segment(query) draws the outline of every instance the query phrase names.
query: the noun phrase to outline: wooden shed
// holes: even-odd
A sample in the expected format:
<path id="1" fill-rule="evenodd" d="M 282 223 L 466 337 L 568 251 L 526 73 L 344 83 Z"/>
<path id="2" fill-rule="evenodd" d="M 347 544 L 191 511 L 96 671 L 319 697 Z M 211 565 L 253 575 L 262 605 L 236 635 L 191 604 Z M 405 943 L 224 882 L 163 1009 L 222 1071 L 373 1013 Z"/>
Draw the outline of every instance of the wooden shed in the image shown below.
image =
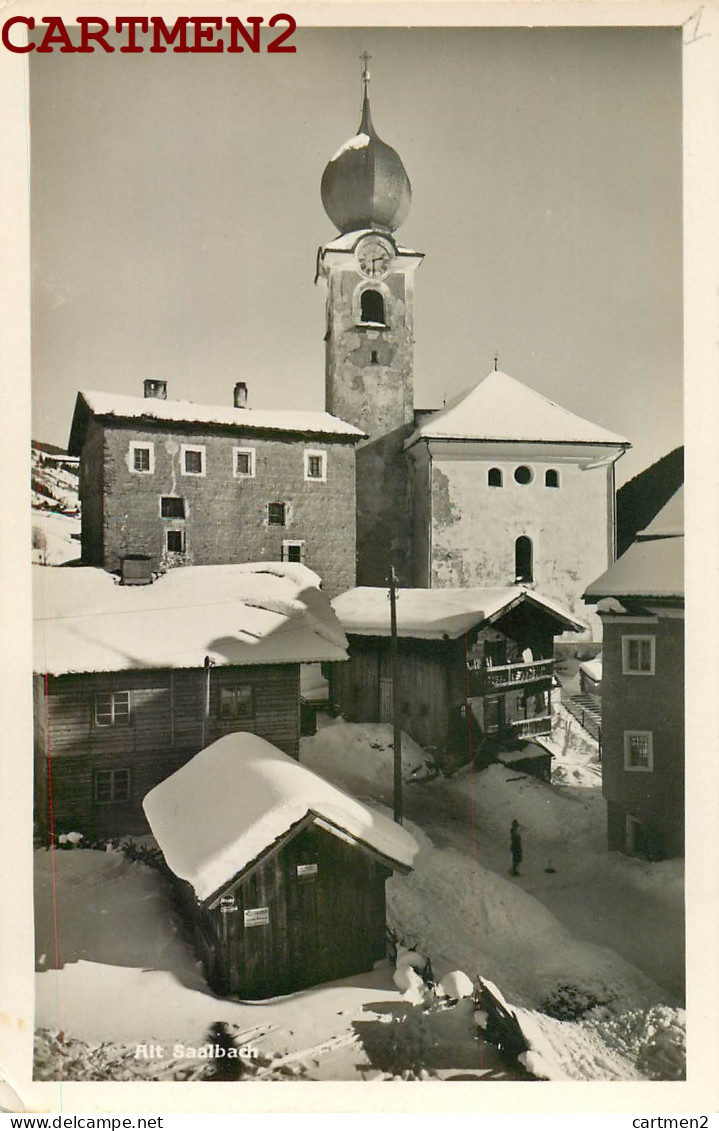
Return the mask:
<path id="1" fill-rule="evenodd" d="M 386 954 L 385 882 L 394 870 L 409 872 L 418 849 L 408 831 L 353 798 L 256 735 L 231 734 L 210 745 L 144 797 L 144 807 L 150 827 L 178 884 L 209 984 L 216 992 L 251 999 L 264 999 L 365 971 Z"/>
<path id="2" fill-rule="evenodd" d="M 517 586 L 496 588 L 437 589 L 399 589 L 397 600 L 397 621 L 401 667 L 401 719 L 403 729 L 441 763 L 459 763 L 478 756 L 489 739 L 511 742 L 550 732 L 554 636 L 567 631 L 581 631 L 584 626 L 552 600 L 527 587 Z M 351 722 L 392 722 L 393 690 L 390 656 L 390 604 L 387 589 L 358 587 L 334 599 L 333 606 L 349 642 L 349 663 L 328 665 L 333 706 Z"/>

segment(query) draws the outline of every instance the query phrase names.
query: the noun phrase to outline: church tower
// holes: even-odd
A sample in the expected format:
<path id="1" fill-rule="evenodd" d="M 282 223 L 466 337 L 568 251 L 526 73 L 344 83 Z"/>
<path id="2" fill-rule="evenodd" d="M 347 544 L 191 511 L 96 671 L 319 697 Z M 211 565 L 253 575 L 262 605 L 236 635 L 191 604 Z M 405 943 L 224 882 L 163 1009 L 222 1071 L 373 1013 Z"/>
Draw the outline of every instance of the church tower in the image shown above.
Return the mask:
<path id="1" fill-rule="evenodd" d="M 393 235 L 407 217 L 411 203 L 411 185 L 399 155 L 376 134 L 370 110 L 368 56 L 364 56 L 361 120 L 357 134 L 344 144 L 329 162 L 322 177 L 321 191 L 324 208 L 340 234 L 318 251 L 317 277 L 326 281 L 326 411 L 361 428 L 368 436 L 357 449 L 357 584 L 385 585 L 390 567 L 395 565 L 400 584 L 411 584 L 411 509 L 409 465 L 402 448 L 413 427 L 413 275 L 423 256 L 400 246 Z"/>

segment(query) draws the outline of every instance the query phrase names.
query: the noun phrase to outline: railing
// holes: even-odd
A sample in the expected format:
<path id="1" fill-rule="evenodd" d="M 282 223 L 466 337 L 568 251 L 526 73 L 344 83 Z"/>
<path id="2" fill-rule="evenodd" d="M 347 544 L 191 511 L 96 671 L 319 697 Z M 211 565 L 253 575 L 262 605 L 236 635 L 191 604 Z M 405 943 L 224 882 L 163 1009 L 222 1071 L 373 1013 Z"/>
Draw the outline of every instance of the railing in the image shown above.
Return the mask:
<path id="1" fill-rule="evenodd" d="M 471 660 L 467 662 L 468 668 L 474 677 L 473 681 L 484 690 L 501 689 L 519 686 L 545 679 L 551 679 L 554 669 L 554 658 L 550 659 L 494 666 L 487 666 L 483 660 Z"/>
<path id="2" fill-rule="evenodd" d="M 512 734 L 517 737 L 528 737 L 533 735 L 546 734 L 551 733 L 551 715 L 537 716 L 525 719 L 517 719 L 508 721 L 508 725 L 511 729 Z"/>
<path id="3" fill-rule="evenodd" d="M 601 707 L 588 703 L 589 696 L 572 696 L 562 700 L 562 704 L 583 728 L 601 745 Z"/>

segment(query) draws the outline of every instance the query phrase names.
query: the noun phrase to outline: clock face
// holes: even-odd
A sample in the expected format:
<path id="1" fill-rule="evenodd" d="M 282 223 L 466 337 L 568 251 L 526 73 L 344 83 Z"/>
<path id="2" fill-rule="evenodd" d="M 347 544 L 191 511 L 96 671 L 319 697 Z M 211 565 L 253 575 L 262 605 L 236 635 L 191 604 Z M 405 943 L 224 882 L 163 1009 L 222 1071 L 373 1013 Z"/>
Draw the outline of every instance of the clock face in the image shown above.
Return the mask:
<path id="1" fill-rule="evenodd" d="M 385 275 L 391 263 L 393 256 L 391 249 L 383 242 L 377 239 L 369 239 L 361 245 L 357 253 L 358 262 L 361 270 L 368 277 L 377 278 Z"/>

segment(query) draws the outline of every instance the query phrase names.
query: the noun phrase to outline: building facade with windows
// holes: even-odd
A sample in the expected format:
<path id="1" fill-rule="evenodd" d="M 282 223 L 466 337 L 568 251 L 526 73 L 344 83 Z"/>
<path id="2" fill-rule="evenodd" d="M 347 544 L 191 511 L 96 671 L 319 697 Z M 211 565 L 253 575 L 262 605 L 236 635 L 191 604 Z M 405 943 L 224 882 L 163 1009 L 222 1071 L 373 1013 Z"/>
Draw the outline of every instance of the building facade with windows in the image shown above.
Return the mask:
<path id="1" fill-rule="evenodd" d="M 684 855 L 684 613 L 682 488 L 678 491 L 622 556 L 587 589 L 586 600 L 595 606 L 603 622 L 604 638 L 602 668 L 602 766 L 603 792 L 607 802 L 608 848 L 655 859 Z"/>
<path id="2" fill-rule="evenodd" d="M 414 501 L 414 583 L 428 587 L 524 584 L 559 602 L 585 625 L 584 637 L 601 639 L 599 618 L 587 612 L 582 596 L 587 583 L 614 560 L 614 464 L 629 444 L 625 439 L 572 414 L 506 374 L 495 370 L 475 387 L 457 397 L 441 411 L 424 418 L 405 445 L 413 467 Z"/>
<path id="3" fill-rule="evenodd" d="M 91 838 L 146 832 L 141 800 L 149 790 L 215 739 L 232 732 L 249 732 L 267 739 L 289 755 L 298 757 L 300 732 L 300 664 L 305 662 L 340 661 L 346 656 L 344 635 L 315 574 L 301 565 L 262 564 L 196 567 L 171 571 L 147 586 L 126 586 L 102 569 L 35 567 L 35 732 L 36 822 L 42 837 L 76 830 Z"/>
<path id="4" fill-rule="evenodd" d="M 78 393 L 70 440 L 70 451 L 81 456 L 82 562 L 116 572 L 126 557 L 148 556 L 152 571 L 183 565 L 199 565 L 268 560 L 304 563 L 319 573 L 330 596 L 355 583 L 355 447 L 363 432 L 328 413 L 246 409 L 243 385 L 236 387 L 233 408 L 167 400 L 165 382 L 146 381 L 143 398 L 88 392 Z"/>

